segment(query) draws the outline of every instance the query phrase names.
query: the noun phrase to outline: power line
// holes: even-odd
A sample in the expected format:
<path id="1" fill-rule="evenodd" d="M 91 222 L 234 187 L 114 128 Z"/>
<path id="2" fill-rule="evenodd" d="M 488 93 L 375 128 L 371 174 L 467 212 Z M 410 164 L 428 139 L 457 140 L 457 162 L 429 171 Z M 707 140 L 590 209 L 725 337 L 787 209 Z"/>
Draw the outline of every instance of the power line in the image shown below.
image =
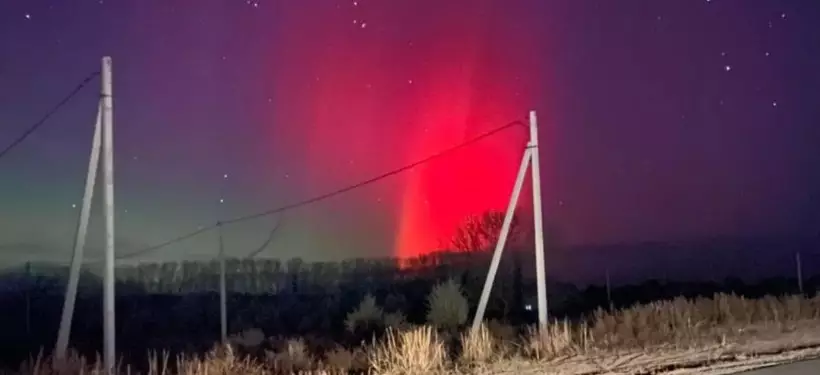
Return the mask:
<path id="1" fill-rule="evenodd" d="M 268 237 L 264 243 L 248 255 L 247 254 L 246 259 L 251 259 L 266 249 L 268 245 L 272 242 L 276 234 L 281 226 L 282 222 L 281 217 L 269 233 Z"/>
<path id="2" fill-rule="evenodd" d="M 216 228 L 221 224 L 217 223 L 207 227 L 202 227 L 197 230 L 175 238 L 139 251 L 116 257 L 117 260 L 129 259 L 145 253 L 151 252 L 172 244 L 178 242 L 194 237 L 200 234 Z M 266 249 L 273 240 L 282 223 L 281 224 L 281 218 L 269 232 L 268 236 L 262 244 L 251 252 L 245 258 L 251 259 Z M 93 264 L 99 263 L 103 260 L 96 260 L 88 263 Z"/>
<path id="3" fill-rule="evenodd" d="M 306 199 L 256 213 L 238 217 L 228 220 L 219 222 L 150 247 L 118 257 L 116 259 L 126 259 L 136 257 L 193 237 L 222 226 L 259 218 L 287 211 L 328 199 L 335 196 L 372 184 L 386 178 L 393 176 L 452 153 L 514 126 L 527 126 L 524 122 L 517 120 L 481 134 L 464 142 L 446 149 L 414 162 L 351 185 L 329 192 Z"/>
<path id="4" fill-rule="evenodd" d="M 38 121 L 31 126 L 20 136 L 0 152 L 0 159 L 10 152 L 10 151 L 21 143 L 30 135 L 40 127 L 53 115 L 57 112 L 77 94 L 95 77 L 100 74 L 98 72 L 94 72 L 86 78 L 64 98 L 59 102 Z"/>

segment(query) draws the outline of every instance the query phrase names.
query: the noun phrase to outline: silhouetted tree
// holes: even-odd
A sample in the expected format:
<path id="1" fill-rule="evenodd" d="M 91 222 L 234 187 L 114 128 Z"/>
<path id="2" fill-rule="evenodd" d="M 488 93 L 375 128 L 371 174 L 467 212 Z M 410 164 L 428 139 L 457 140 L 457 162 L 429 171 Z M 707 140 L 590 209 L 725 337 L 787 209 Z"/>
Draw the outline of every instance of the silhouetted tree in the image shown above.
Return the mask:
<path id="1" fill-rule="evenodd" d="M 488 250 L 493 248 L 498 240 L 504 219 L 505 213 L 498 211 L 488 211 L 479 215 L 469 215 L 462 224 L 456 231 L 450 242 L 450 246 L 453 250 L 463 252 Z M 509 247 L 515 247 L 520 244 L 524 237 L 524 232 L 519 224 L 520 220 L 516 213 L 512 220 L 506 246 Z"/>

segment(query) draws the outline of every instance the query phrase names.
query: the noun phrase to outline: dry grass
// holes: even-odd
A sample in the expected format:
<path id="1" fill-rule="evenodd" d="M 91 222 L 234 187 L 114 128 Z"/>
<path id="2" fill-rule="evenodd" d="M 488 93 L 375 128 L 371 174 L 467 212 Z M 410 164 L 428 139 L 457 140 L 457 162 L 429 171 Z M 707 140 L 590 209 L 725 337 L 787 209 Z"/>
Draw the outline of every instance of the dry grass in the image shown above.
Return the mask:
<path id="1" fill-rule="evenodd" d="M 328 370 L 343 373 L 347 373 L 351 371 L 358 372 L 366 372 L 369 367 L 367 352 L 362 348 L 358 348 L 353 350 L 349 350 L 342 347 L 337 347 L 325 354 L 325 362 Z"/>
<path id="2" fill-rule="evenodd" d="M 434 328 L 427 326 L 398 330 L 388 329 L 383 341 L 351 350 L 339 347 L 318 356 L 312 355 L 302 339 L 290 339 L 282 350 L 270 352 L 261 360 L 237 355 L 231 347 L 219 347 L 204 356 L 171 358 L 154 353 L 150 356 L 149 375 L 155 375 L 316 374 L 339 374 L 351 371 L 374 374 L 439 374 L 443 373 L 522 374 L 548 373 L 556 374 L 607 373 L 625 374 L 670 371 L 677 366 L 708 366 L 726 368 L 764 366 L 767 358 L 783 358 L 782 352 L 820 355 L 820 346 L 820 296 L 810 299 L 797 296 L 751 300 L 736 296 L 719 294 L 713 297 L 690 300 L 681 298 L 651 303 L 613 312 L 598 310 L 586 321 L 576 324 L 565 321 L 552 323 L 544 330 L 532 329 L 521 338 L 515 337 L 515 329 L 493 320 L 475 333 L 462 333 L 460 357 L 450 359 L 445 345 Z M 46 375 L 101 374 L 101 367 L 73 353 L 65 361 L 58 361 L 40 356 L 25 363 L 19 371 L 24 374 Z M 239 345 L 258 341 L 259 334 L 249 332 L 236 340 Z"/>
<path id="3" fill-rule="evenodd" d="M 428 326 L 411 329 L 403 332 L 396 333 L 392 330 L 388 330 L 385 339 L 381 344 L 377 344 L 370 353 L 370 364 L 372 371 L 378 374 L 395 375 L 434 374 L 446 369 L 447 353 L 444 345 L 439 338 L 435 330 Z"/>
<path id="4" fill-rule="evenodd" d="M 496 339 L 492 335 L 489 329 L 486 325 L 482 324 L 476 332 L 469 331 L 461 335 L 462 352 L 459 360 L 463 363 L 470 365 L 482 365 L 487 363 L 499 356 L 498 343 Z"/>

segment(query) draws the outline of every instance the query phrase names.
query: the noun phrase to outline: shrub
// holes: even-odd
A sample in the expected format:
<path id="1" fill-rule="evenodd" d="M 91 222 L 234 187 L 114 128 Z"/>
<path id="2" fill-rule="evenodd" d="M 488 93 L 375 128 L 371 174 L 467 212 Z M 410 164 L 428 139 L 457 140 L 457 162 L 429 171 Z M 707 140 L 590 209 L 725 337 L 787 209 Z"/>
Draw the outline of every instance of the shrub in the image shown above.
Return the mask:
<path id="1" fill-rule="evenodd" d="M 397 331 L 403 331 L 409 328 L 410 324 L 407 322 L 406 317 L 402 312 L 395 312 L 393 313 L 386 313 L 384 316 L 384 323 L 385 327 L 390 328 Z"/>
<path id="2" fill-rule="evenodd" d="M 289 372 L 296 372 L 310 370 L 313 366 L 313 361 L 303 340 L 298 338 L 288 340 L 284 349 L 276 352 L 266 351 L 267 362 L 274 368 L 280 371 Z"/>
<path id="3" fill-rule="evenodd" d="M 265 341 L 265 335 L 261 330 L 256 328 L 252 328 L 244 331 L 238 334 L 232 335 L 228 338 L 230 343 L 240 346 L 246 349 L 254 349 L 258 347 Z"/>
<path id="4" fill-rule="evenodd" d="M 467 320 L 469 312 L 469 307 L 467 299 L 464 295 L 460 284 L 452 279 L 436 285 L 433 289 L 428 297 L 428 307 L 427 322 L 440 329 L 453 330 L 463 325 Z"/>
<path id="5" fill-rule="evenodd" d="M 325 354 L 326 364 L 331 371 L 338 371 L 348 373 L 349 371 L 364 372 L 368 369 L 368 360 L 366 352 L 360 348 L 352 350 L 348 350 L 340 346 L 329 351 Z"/>
<path id="6" fill-rule="evenodd" d="M 346 329 L 350 332 L 356 332 L 362 329 L 373 329 L 382 325 L 384 315 L 383 311 L 376 303 L 375 297 L 370 294 L 367 294 L 357 308 L 347 315 L 345 322 Z"/>

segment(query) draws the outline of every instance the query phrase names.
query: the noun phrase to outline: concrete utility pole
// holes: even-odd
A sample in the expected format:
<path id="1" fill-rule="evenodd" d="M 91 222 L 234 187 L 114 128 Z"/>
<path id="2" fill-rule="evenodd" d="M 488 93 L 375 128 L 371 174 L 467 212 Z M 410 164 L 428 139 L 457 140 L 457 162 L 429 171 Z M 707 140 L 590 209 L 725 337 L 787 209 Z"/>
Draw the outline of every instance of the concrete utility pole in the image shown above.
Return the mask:
<path id="1" fill-rule="evenodd" d="M 219 285 L 220 307 L 220 335 L 222 343 L 227 343 L 227 308 L 226 273 L 226 261 L 224 251 L 223 226 L 221 222 L 216 225 L 217 226 L 219 242 L 219 260 L 220 272 Z"/>
<path id="2" fill-rule="evenodd" d="M 610 310 L 614 310 L 614 305 L 612 300 L 611 291 L 611 281 L 610 277 L 609 268 L 606 269 L 605 279 L 606 295 L 608 306 Z"/>
<path id="3" fill-rule="evenodd" d="M 802 272 L 802 263 L 800 251 L 795 254 L 796 265 L 796 269 L 798 285 L 799 292 L 802 296 L 804 293 L 803 275 Z"/>
<path id="4" fill-rule="evenodd" d="M 529 129 L 530 139 L 522 159 L 504 219 L 499 237 L 494 250 L 492 259 L 472 325 L 473 332 L 477 331 L 483 319 L 492 287 L 509 233 L 514 213 L 523 185 L 527 170 L 531 168 L 531 172 L 533 192 L 533 216 L 534 222 L 536 271 L 538 314 L 539 328 L 546 328 L 548 321 L 548 312 L 545 267 L 543 224 L 541 201 L 541 193 L 538 145 L 537 120 L 535 111 L 529 111 Z"/>
<path id="5" fill-rule="evenodd" d="M 531 150 L 531 172 L 533 203 L 534 230 L 535 236 L 535 248 L 537 289 L 538 307 L 538 319 L 540 328 L 546 328 L 548 321 L 548 312 L 546 282 L 543 225 L 542 210 L 540 168 L 538 145 L 537 119 L 535 111 L 530 111 L 529 121 L 530 129 L 530 141 L 528 146 Z"/>
<path id="6" fill-rule="evenodd" d="M 103 357 L 106 374 L 113 374 L 116 365 L 115 300 L 115 275 L 114 266 L 115 256 L 114 196 L 113 125 L 112 70 L 112 58 L 105 56 L 101 62 L 101 96 L 99 102 L 83 199 L 75 240 L 58 335 L 55 347 L 55 358 L 64 360 L 68 346 L 87 231 L 92 201 L 99 165 L 102 163 L 105 246 L 103 277 Z"/>
<path id="7" fill-rule="evenodd" d="M 112 80 L 112 62 L 110 57 L 103 57 L 101 74 L 102 86 L 102 119 L 101 123 L 102 131 L 103 170 L 104 188 L 103 196 L 105 221 L 105 252 L 103 309 L 104 319 L 104 362 L 107 374 L 113 374 L 116 364 L 115 338 L 115 268 L 114 186 L 113 115 Z"/>

